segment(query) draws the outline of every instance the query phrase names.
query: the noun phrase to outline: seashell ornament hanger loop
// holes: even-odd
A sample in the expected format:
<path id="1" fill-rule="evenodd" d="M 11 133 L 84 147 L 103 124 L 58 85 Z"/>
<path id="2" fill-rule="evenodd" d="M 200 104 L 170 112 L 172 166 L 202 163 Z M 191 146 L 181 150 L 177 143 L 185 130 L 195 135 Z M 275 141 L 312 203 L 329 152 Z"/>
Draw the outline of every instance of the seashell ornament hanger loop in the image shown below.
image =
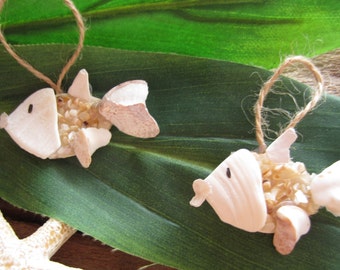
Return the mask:
<path id="1" fill-rule="evenodd" d="M 65 5 L 71 10 L 75 18 L 79 32 L 79 40 L 76 49 L 73 54 L 63 68 L 56 83 L 54 83 L 51 79 L 41 72 L 35 68 L 25 60 L 18 55 L 8 43 L 0 27 L 0 40 L 6 50 L 18 63 L 29 71 L 38 78 L 44 81 L 48 84 L 55 90 L 56 94 L 62 93 L 61 85 L 64 78 L 67 73 L 71 67 L 77 59 L 83 47 L 85 37 L 85 33 L 86 29 L 81 15 L 80 13 L 71 0 L 64 0 Z M 0 12 L 4 4 L 7 0 L 0 0 Z"/>
<path id="2" fill-rule="evenodd" d="M 314 76 L 317 82 L 318 88 L 314 89 L 314 93 L 309 102 L 301 111 L 297 112 L 285 129 L 294 128 L 305 116 L 309 112 L 313 109 L 321 98 L 323 94 L 324 90 L 324 82 L 322 76 L 320 72 L 314 64 L 306 58 L 302 56 L 295 56 L 286 59 L 282 64 L 275 72 L 272 76 L 263 86 L 260 91 L 259 96 L 254 108 L 255 116 L 256 136 L 259 146 L 259 153 L 264 153 L 266 149 L 266 145 L 264 139 L 264 133 L 262 129 L 263 124 L 262 111 L 264 101 L 268 93 L 270 92 L 273 85 L 278 79 L 283 72 L 285 68 L 295 63 L 300 63 L 304 65 Z"/>

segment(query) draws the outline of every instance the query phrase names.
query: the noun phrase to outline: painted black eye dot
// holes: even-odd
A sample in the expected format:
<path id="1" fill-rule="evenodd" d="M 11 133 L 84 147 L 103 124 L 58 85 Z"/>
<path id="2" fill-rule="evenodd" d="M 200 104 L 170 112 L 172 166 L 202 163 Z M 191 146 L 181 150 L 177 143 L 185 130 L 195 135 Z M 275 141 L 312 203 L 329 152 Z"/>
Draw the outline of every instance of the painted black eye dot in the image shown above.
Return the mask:
<path id="1" fill-rule="evenodd" d="M 229 166 L 226 171 L 226 174 L 228 178 L 231 178 L 231 172 Z"/>
<path id="2" fill-rule="evenodd" d="M 28 109 L 28 113 L 32 113 L 33 109 L 33 104 L 29 104 Z"/>

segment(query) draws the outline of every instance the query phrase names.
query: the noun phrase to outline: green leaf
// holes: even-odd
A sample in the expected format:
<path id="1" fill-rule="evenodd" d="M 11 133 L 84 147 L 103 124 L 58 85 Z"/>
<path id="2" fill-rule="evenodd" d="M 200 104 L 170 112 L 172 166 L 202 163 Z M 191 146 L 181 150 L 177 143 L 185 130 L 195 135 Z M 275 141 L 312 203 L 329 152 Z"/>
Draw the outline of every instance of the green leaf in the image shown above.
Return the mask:
<path id="1" fill-rule="evenodd" d="M 276 67 L 283 56 L 297 54 L 313 56 L 338 48 L 340 40 L 339 24 L 340 20 L 340 2 L 336 0 L 305 0 L 301 1 L 289 0 L 266 1 L 256 0 L 227 0 L 211 1 L 193 0 L 162 1 L 158 0 L 150 1 L 131 0 L 127 1 L 101 1 L 97 0 L 85 1 L 78 0 L 74 2 L 85 17 L 88 28 L 86 40 L 86 45 L 93 45 L 132 50 L 158 52 L 171 52 L 188 55 L 221 59 L 271 68 Z M 76 43 L 75 23 L 70 11 L 63 5 L 61 0 L 44 1 L 40 0 L 12 0 L 5 6 L 2 17 L 8 39 L 13 44 L 72 43 Z"/>
<path id="2" fill-rule="evenodd" d="M 280 256 L 272 246 L 272 235 L 245 232 L 221 222 L 207 203 L 199 208 L 190 207 L 189 202 L 193 195 L 192 181 L 204 177 L 233 151 L 243 148 L 253 149 L 257 146 L 253 129 L 251 110 L 263 81 L 271 74 L 259 68 L 222 61 L 165 54 L 132 52 L 86 46 L 82 58 L 67 77 L 66 89 L 80 68 L 88 69 L 95 96 L 101 97 L 114 85 L 132 79 L 143 79 L 148 82 L 150 91 L 147 103 L 150 112 L 160 124 L 161 133 L 157 138 L 145 140 L 129 137 L 112 128 L 113 137 L 109 145 L 98 150 L 93 156 L 93 161 L 89 169 L 82 168 L 76 159 L 42 160 L 31 155 L 18 147 L 4 130 L 0 130 L 0 196 L 17 206 L 61 220 L 107 244 L 127 252 L 159 263 L 182 269 L 337 269 L 340 262 L 339 243 L 340 220 L 323 210 L 312 217 L 312 227 L 310 232 L 300 240 L 292 254 L 288 256 Z M 320 106 L 297 126 L 301 137 L 292 150 L 293 160 L 304 162 L 310 172 L 318 172 L 339 159 L 339 126 L 340 98 L 328 95 Z M 22 68 L 1 50 L 0 55 L 0 111 L 9 113 L 32 92 L 46 86 Z M 15 47 L 17 51 L 54 80 L 72 47 L 63 45 Z M 278 85 L 278 91 L 291 90 L 302 107 L 306 86 L 284 78 Z M 274 108 L 280 106 L 293 112 L 296 105 L 286 96 L 269 96 L 266 105 Z M 276 130 L 280 119 L 271 122 Z"/>

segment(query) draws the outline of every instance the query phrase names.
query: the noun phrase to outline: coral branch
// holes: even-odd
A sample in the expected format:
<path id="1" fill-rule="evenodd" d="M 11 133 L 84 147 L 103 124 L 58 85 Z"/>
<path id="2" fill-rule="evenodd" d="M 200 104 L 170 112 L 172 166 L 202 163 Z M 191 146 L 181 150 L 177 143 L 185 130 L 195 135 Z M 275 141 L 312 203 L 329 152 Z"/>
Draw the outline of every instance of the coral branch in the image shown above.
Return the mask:
<path id="1" fill-rule="evenodd" d="M 1 269 L 25 269 L 38 270 L 45 269 L 66 270 L 79 269 L 66 266 L 49 260 L 52 255 L 75 233 L 74 229 L 65 224 L 53 219 L 49 219 L 46 223 L 30 236 L 23 239 L 19 239 L 0 211 L 0 264 L 3 268 Z"/>

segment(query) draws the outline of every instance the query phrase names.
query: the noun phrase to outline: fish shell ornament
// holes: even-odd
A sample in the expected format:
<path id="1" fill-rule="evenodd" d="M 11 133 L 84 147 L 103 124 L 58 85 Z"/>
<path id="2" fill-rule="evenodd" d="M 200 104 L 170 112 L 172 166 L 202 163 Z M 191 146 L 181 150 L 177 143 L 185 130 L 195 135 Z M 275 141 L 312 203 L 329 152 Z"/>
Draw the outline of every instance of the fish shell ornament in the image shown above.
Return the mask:
<path id="1" fill-rule="evenodd" d="M 33 93 L 25 100 L 9 115 L 2 113 L 0 117 L 0 128 L 4 128 L 11 137 L 21 148 L 38 157 L 44 159 L 48 158 L 52 159 L 76 156 L 84 168 L 89 167 L 92 154 L 99 148 L 109 144 L 111 137 L 110 128 L 114 125 L 121 131 L 129 135 L 141 138 L 150 138 L 158 135 L 159 129 L 157 123 L 149 113 L 145 103 L 148 93 L 148 87 L 146 82 L 141 80 L 128 81 L 113 88 L 105 94 L 102 100 L 91 95 L 87 71 L 83 68 L 75 78 L 67 93 L 55 94 L 53 88 L 44 88 Z"/>
<path id="2" fill-rule="evenodd" d="M 320 207 L 324 207 L 336 216 L 340 216 L 340 161 L 336 162 L 319 174 L 309 174 L 303 163 L 290 161 L 289 147 L 297 138 L 294 128 L 290 128 L 286 131 L 271 144 L 265 153 L 261 154 L 244 149 L 239 150 L 233 153 L 227 158 L 204 180 L 198 179 L 193 182 L 193 188 L 195 195 L 190 202 L 191 206 L 199 207 L 206 199 L 221 220 L 233 226 L 246 231 L 253 232 L 274 233 L 273 243 L 279 253 L 285 255 L 291 253 L 300 237 L 308 232 L 310 228 L 310 222 L 309 215 L 315 214 Z"/>
<path id="3" fill-rule="evenodd" d="M 303 162 L 293 162 L 290 157 L 290 147 L 295 141 L 297 136 L 294 128 L 289 127 L 262 153 L 252 152 L 246 149 L 242 149 L 232 153 L 204 180 L 198 179 L 193 182 L 193 189 L 196 195 L 190 200 L 190 205 L 198 207 L 206 200 L 222 221 L 240 229 L 251 232 L 274 233 L 273 243 L 277 251 L 284 255 L 291 253 L 300 237 L 308 232 L 311 226 L 309 216 L 317 213 L 320 207 L 324 207 L 335 216 L 340 216 L 340 160 L 318 174 L 312 174 L 308 173 Z M 298 58 L 293 60 L 302 60 Z"/>

